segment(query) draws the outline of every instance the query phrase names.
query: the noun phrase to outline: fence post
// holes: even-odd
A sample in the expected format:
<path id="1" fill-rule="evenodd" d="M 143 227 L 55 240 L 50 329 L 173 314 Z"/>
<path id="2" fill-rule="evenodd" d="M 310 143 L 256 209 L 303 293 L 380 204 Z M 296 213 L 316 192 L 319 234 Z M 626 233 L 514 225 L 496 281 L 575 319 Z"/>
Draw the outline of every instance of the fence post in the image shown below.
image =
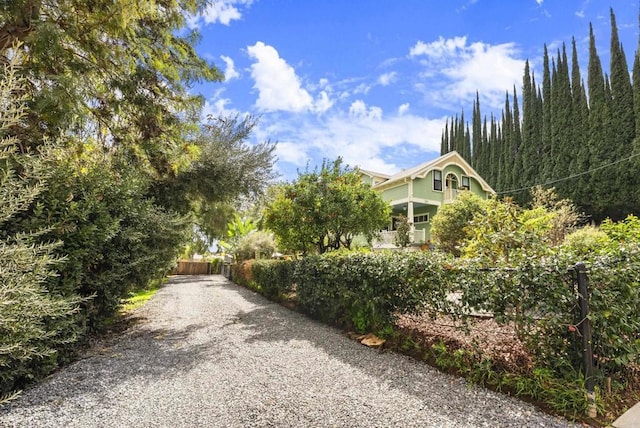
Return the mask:
<path id="1" fill-rule="evenodd" d="M 577 274 L 578 296 L 578 300 L 580 308 L 580 318 L 579 327 L 582 338 L 583 358 L 584 372 L 587 394 L 588 406 L 587 411 L 587 415 L 592 418 L 597 417 L 597 410 L 595 400 L 594 384 L 593 369 L 594 371 L 593 362 L 592 337 L 590 322 L 588 318 L 589 311 L 588 279 L 586 265 L 581 262 L 575 265 L 575 269 Z"/>

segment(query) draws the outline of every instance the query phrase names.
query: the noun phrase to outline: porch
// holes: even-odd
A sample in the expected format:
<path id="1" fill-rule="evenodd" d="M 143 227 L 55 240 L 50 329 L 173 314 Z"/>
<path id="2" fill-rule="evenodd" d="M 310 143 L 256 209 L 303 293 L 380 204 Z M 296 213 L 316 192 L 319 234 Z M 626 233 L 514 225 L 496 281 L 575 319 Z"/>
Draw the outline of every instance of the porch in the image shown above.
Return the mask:
<path id="1" fill-rule="evenodd" d="M 396 248 L 397 246 L 395 243 L 397 231 L 381 231 L 377 239 L 373 241 L 373 248 Z M 426 231 L 421 229 L 413 229 L 409 234 L 411 244 L 422 244 L 426 242 Z"/>

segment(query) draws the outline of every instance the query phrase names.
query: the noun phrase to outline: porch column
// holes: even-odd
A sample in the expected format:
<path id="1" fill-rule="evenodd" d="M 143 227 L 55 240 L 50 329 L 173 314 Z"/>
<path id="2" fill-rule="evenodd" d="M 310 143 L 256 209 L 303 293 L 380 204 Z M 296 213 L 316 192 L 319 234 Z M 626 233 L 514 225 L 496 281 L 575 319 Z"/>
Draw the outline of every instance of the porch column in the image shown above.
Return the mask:
<path id="1" fill-rule="evenodd" d="M 414 238 L 415 226 L 413 221 L 414 219 L 414 208 L 413 203 L 410 199 L 407 205 L 407 221 L 410 222 L 410 241 L 414 243 Z"/>

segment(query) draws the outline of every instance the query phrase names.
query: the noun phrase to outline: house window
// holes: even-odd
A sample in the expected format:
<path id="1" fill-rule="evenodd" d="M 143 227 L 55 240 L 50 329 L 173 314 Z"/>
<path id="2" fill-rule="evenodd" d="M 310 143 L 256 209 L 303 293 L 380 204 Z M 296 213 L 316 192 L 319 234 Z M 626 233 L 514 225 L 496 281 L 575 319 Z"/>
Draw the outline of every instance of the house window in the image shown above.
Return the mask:
<path id="1" fill-rule="evenodd" d="M 413 221 L 414 219 L 414 224 L 428 222 L 429 220 L 429 214 L 422 214 L 424 215 L 420 215 L 414 216 Z"/>
<path id="2" fill-rule="evenodd" d="M 462 188 L 468 190 L 470 189 L 470 178 L 467 176 L 462 176 Z"/>
<path id="3" fill-rule="evenodd" d="M 442 191 L 442 172 L 434 169 L 433 174 L 433 187 L 435 191 Z"/>

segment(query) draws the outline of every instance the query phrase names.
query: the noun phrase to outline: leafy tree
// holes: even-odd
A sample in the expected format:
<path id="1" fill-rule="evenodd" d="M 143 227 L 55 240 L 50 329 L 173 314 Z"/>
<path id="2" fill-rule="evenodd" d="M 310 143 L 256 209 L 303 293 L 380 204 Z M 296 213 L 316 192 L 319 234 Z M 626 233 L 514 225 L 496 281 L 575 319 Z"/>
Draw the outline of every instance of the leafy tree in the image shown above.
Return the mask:
<path id="1" fill-rule="evenodd" d="M 342 158 L 332 162 L 324 161 L 320 170 L 308 171 L 300 174 L 294 182 L 280 186 L 274 200 L 268 203 L 264 211 L 265 226 L 274 232 L 282 249 L 307 253 L 315 249 L 320 253 L 343 247 L 349 249 L 355 235 L 363 235 L 370 241 L 377 232 L 388 223 L 391 208 L 384 202 L 379 194 L 361 180 L 358 170 L 342 165 Z"/>
<path id="2" fill-rule="evenodd" d="M 59 358 L 58 347 L 77 341 L 79 331 L 75 324 L 75 317 L 80 301 L 77 295 L 63 296 L 47 292 L 46 282 L 55 276 L 55 269 L 63 260 L 54 256 L 53 251 L 60 243 L 38 244 L 34 238 L 47 230 L 36 230 L 25 233 L 12 233 L 4 228 L 5 224 L 20 212 L 28 209 L 44 188 L 49 174 L 48 167 L 43 161 L 50 161 L 49 156 L 35 156 L 31 154 L 20 154 L 17 149 L 21 142 L 7 133 L 12 127 L 21 125 L 26 111 L 24 95 L 20 96 L 24 82 L 15 74 L 18 57 L 14 58 L 0 69 L 0 182 L 0 276 L 0 386 L 0 403 L 7 393 L 22 384 L 27 379 L 42 376 L 54 367 Z"/>
<path id="3" fill-rule="evenodd" d="M 68 0 L 40 1 L 6 1 L 0 12 L 0 62 L 7 60 L 14 52 L 13 45 L 16 41 L 23 42 L 18 49 L 26 58 L 20 70 L 30 84 L 26 89 L 30 96 L 28 126 L 14 129 L 16 133 L 42 134 L 56 136 L 73 132 L 85 139 L 93 139 L 110 153 L 119 155 L 125 163 L 154 174 L 167 175 L 179 168 L 189 150 L 184 138 L 198 118 L 202 99 L 188 93 L 188 85 L 199 80 L 222 80 L 222 73 L 197 55 L 194 45 L 198 38 L 197 32 L 185 30 L 186 15 L 196 13 L 207 4 L 204 0 L 169 2 L 156 0 L 131 2 L 126 0 L 83 2 Z"/>
<path id="4" fill-rule="evenodd" d="M 468 228 L 477 213 L 482 213 L 484 210 L 485 201 L 471 192 L 464 192 L 451 203 L 446 204 L 439 209 L 437 214 L 433 217 L 431 227 L 431 236 L 438 248 L 446 252 L 457 256 L 461 255 L 461 246 L 470 236 L 470 232 Z"/>
<path id="5" fill-rule="evenodd" d="M 152 184 L 150 194 L 162 205 L 184 214 L 195 211 L 203 213 L 209 210 L 219 213 L 225 209 L 224 204 L 231 204 L 240 194 L 251 198 L 261 195 L 274 176 L 273 169 L 275 144 L 268 141 L 256 145 L 246 142 L 257 123 L 257 118 L 250 116 L 242 118 L 235 116 L 226 118 L 210 118 L 210 123 L 205 126 L 193 141 L 198 153 L 190 164 L 171 176 L 156 181 Z M 207 230 L 206 224 L 202 222 L 203 230 Z"/>
<path id="6" fill-rule="evenodd" d="M 406 247 L 411 243 L 410 236 L 411 223 L 408 220 L 406 216 L 400 215 L 397 220 L 396 232 L 395 239 L 395 245 L 396 245 L 402 248 Z"/>
<path id="7" fill-rule="evenodd" d="M 257 231 L 257 226 L 252 218 L 242 217 L 237 213 L 234 213 L 233 221 L 227 222 L 225 239 L 219 242 L 222 247 L 229 252 L 233 253 L 237 253 L 238 246 L 241 240 L 250 234 Z"/>
<path id="8" fill-rule="evenodd" d="M 241 261 L 253 259 L 271 258 L 276 249 L 276 246 L 274 238 L 272 234 L 266 231 L 256 230 L 242 237 L 239 241 L 235 249 L 236 260 Z"/>

